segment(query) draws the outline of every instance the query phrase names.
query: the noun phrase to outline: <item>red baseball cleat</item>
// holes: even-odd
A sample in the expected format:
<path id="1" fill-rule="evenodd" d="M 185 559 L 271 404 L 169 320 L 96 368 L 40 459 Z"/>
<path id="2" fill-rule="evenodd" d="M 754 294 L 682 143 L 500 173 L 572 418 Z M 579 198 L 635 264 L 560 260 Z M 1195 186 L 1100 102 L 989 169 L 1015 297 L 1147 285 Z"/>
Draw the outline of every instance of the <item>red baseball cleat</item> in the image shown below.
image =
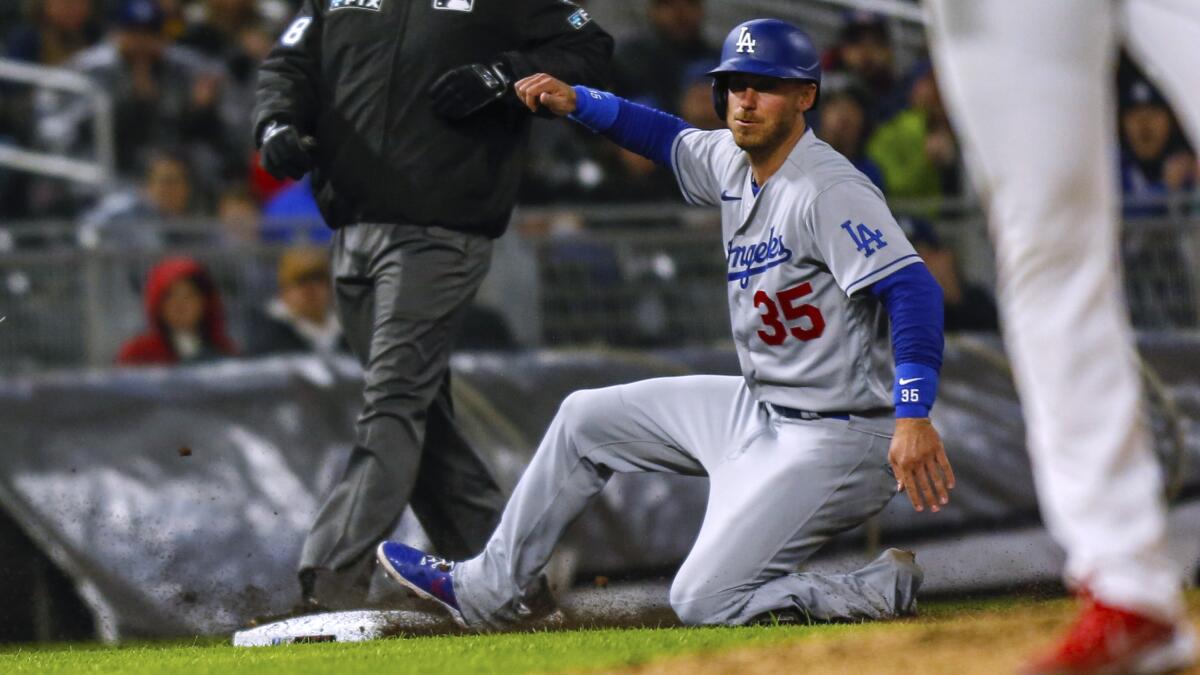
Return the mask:
<path id="1" fill-rule="evenodd" d="M 1161 622 L 1136 613 L 1105 605 L 1084 594 L 1084 607 L 1067 633 L 1050 653 L 1029 664 L 1023 671 L 1026 675 L 1091 675 L 1122 674 L 1140 675 L 1166 673 L 1192 665 L 1195 660 L 1195 644 L 1191 628 L 1185 622 L 1175 625 Z"/>

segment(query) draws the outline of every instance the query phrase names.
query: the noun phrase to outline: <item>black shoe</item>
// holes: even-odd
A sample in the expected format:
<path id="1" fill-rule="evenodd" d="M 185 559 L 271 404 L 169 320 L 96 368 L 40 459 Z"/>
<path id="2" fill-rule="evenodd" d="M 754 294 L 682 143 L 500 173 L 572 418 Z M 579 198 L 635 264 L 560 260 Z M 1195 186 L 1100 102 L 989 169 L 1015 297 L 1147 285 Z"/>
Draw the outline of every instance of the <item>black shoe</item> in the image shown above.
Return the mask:
<path id="1" fill-rule="evenodd" d="M 339 570 L 317 567 L 302 569 L 298 574 L 301 590 L 301 595 L 308 603 L 319 606 L 325 611 L 342 611 L 362 609 L 367 606 L 367 597 L 375 560 L 371 558 L 364 563 L 360 562 Z"/>
<path id="2" fill-rule="evenodd" d="M 252 628 L 312 614 L 324 613 L 332 611 L 311 598 L 304 598 L 291 608 L 283 612 L 253 617 L 247 623 L 246 628 Z"/>

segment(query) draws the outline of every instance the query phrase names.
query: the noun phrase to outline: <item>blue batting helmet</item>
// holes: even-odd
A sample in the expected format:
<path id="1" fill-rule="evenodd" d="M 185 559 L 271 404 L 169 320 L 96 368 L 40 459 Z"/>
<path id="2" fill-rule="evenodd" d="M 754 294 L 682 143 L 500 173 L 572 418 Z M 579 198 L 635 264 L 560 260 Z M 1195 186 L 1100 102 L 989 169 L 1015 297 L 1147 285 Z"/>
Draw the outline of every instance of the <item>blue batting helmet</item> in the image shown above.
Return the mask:
<path id="1" fill-rule="evenodd" d="M 726 36 L 721 53 L 721 63 L 707 74 L 714 76 L 713 89 L 714 105 L 719 117 L 724 121 L 727 104 L 727 89 L 724 75 L 732 73 L 745 73 L 777 78 L 809 81 L 817 85 L 819 94 L 821 76 L 819 56 L 808 35 L 798 27 L 778 19 L 754 19 L 738 25 Z"/>

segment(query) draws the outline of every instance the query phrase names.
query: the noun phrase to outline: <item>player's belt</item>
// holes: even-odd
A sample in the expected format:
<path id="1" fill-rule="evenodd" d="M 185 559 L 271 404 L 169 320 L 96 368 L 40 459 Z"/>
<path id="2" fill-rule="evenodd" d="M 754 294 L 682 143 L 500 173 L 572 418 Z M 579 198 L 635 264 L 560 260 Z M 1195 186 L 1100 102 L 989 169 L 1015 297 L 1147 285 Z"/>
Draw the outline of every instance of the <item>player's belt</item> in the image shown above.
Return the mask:
<path id="1" fill-rule="evenodd" d="M 782 406 L 775 404 L 769 404 L 771 408 L 777 412 L 781 416 L 794 419 L 813 420 L 828 418 L 848 421 L 850 417 L 850 413 L 846 412 L 819 412 L 803 410 Z"/>

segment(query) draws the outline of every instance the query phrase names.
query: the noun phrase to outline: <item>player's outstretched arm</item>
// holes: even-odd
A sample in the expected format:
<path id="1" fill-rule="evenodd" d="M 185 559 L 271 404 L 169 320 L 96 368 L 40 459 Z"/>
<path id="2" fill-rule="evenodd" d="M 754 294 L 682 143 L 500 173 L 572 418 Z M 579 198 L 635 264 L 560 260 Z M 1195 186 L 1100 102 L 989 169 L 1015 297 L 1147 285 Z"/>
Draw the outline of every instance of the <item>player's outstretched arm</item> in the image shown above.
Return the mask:
<path id="1" fill-rule="evenodd" d="M 949 500 L 949 490 L 954 487 L 955 478 L 940 437 L 928 417 L 936 398 L 943 348 L 944 309 L 941 289 L 923 264 L 910 264 L 872 285 L 871 292 L 882 301 L 891 319 L 893 351 L 896 363 L 894 395 L 896 426 L 889 452 L 889 462 L 897 481 L 897 488 L 906 492 L 915 510 L 938 512 Z"/>
<path id="2" fill-rule="evenodd" d="M 573 87 L 543 72 L 520 80 L 514 87 L 519 98 L 531 111 L 548 110 L 557 115 L 570 115 L 572 119 L 603 135 L 624 148 L 671 168 L 671 151 L 676 138 L 684 131 L 693 128 L 681 119 L 654 109 L 627 101 L 610 93 L 577 85 Z"/>

